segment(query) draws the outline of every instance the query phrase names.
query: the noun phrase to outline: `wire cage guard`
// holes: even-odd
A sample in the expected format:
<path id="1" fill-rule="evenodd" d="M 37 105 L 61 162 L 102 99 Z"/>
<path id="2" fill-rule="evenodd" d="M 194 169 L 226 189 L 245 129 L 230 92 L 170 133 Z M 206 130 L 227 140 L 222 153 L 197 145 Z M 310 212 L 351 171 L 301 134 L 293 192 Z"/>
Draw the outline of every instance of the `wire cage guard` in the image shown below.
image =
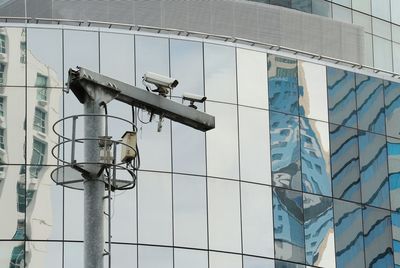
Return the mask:
<path id="1" fill-rule="evenodd" d="M 94 179 L 102 180 L 105 184 L 107 189 L 113 190 L 124 190 L 133 188 L 135 185 L 138 166 L 138 157 L 126 158 L 117 162 L 117 153 L 123 151 L 131 151 L 136 157 L 139 153 L 136 145 L 135 146 L 125 143 L 121 140 L 117 140 L 108 135 L 108 120 L 112 120 L 116 121 L 120 124 L 128 124 L 134 134 L 137 129 L 135 124 L 125 119 L 115 116 L 103 114 L 80 114 L 66 117 L 59 120 L 54 123 L 52 128 L 58 137 L 58 143 L 52 148 L 51 153 L 57 160 L 57 167 L 52 171 L 51 176 L 52 180 L 57 184 L 74 189 L 83 190 L 83 185 L 85 180 Z M 79 137 L 77 134 L 77 125 L 79 120 L 88 117 L 105 117 L 105 136 L 93 137 Z M 98 145 L 100 153 L 99 158 L 99 162 L 89 162 L 78 159 L 81 155 L 77 154 L 77 150 L 82 149 L 86 143 L 90 143 Z M 60 130 L 65 129 L 67 125 L 72 125 L 71 135 L 62 134 Z M 65 134 L 70 131 L 63 130 Z M 104 176 L 99 175 L 104 174 Z"/>

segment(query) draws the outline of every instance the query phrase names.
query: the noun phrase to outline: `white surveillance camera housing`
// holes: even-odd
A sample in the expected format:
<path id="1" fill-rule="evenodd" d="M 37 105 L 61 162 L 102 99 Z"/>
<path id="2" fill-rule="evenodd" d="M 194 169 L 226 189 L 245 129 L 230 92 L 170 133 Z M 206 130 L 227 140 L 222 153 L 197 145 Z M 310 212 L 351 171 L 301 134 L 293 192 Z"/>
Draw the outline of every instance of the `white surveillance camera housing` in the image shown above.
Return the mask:
<path id="1" fill-rule="evenodd" d="M 146 72 L 143 77 L 143 81 L 154 85 L 158 88 L 154 90 L 151 91 L 156 92 L 158 92 L 160 95 L 165 96 L 169 93 L 169 90 L 171 90 L 177 86 L 179 82 L 176 80 L 172 78 L 158 74 L 150 72 Z"/>
<path id="2" fill-rule="evenodd" d="M 182 99 L 185 100 L 189 101 L 190 103 L 189 107 L 196 109 L 197 109 L 197 106 L 194 105 L 195 102 L 202 103 L 204 103 L 207 98 L 208 97 L 204 96 L 188 93 L 184 93 Z"/>

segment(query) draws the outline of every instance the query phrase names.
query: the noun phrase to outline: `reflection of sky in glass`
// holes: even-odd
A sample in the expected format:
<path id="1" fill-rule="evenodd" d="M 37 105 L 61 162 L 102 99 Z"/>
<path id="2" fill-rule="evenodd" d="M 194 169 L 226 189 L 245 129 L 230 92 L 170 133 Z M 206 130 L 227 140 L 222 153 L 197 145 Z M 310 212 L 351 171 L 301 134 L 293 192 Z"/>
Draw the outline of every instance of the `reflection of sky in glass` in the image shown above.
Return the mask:
<path id="1" fill-rule="evenodd" d="M 335 230 L 336 252 L 336 258 L 337 266 L 345 268 L 364 267 L 364 251 L 363 236 L 362 215 L 361 206 L 348 202 L 336 200 L 334 202 Z"/>
<path id="2" fill-rule="evenodd" d="M 387 164 L 387 159 L 386 140 L 384 136 L 382 136 L 368 132 L 359 131 L 360 168 L 361 174 L 361 186 L 363 203 L 379 207 L 389 208 L 389 186 L 387 178 L 388 177 Z"/>
<path id="3" fill-rule="evenodd" d="M 297 262 L 304 263 L 304 242 L 303 219 L 303 198 L 301 193 L 283 189 L 274 188 L 273 193 L 273 208 L 274 224 L 275 246 L 275 258 L 286 260 Z"/>
<path id="4" fill-rule="evenodd" d="M 393 244 L 394 261 L 397 268 L 400 264 L 400 213 L 398 212 L 392 212 L 391 215 L 392 228 Z"/>
<path id="5" fill-rule="evenodd" d="M 387 135 L 396 138 L 400 138 L 400 126 L 399 121 L 400 113 L 400 83 L 396 83 L 392 82 L 384 81 L 384 86 L 385 102 L 386 108 L 385 112 L 386 116 L 386 129 Z"/>
<path id="6" fill-rule="evenodd" d="M 363 224 L 364 236 L 365 254 L 366 266 L 369 267 L 386 267 L 384 268 L 394 267 L 393 260 L 392 237 L 391 231 L 391 227 L 390 212 L 385 210 L 375 208 L 367 206 L 363 208 Z"/>
<path id="7" fill-rule="evenodd" d="M 327 67 L 328 100 L 329 112 L 329 118 L 330 122 L 347 126 L 352 127 L 356 127 L 357 125 L 356 104 L 355 87 L 355 78 L 354 73 L 330 67 Z"/>
<path id="8" fill-rule="evenodd" d="M 388 165 L 389 173 L 390 197 L 391 205 L 391 209 L 394 210 L 400 211 L 400 140 L 392 138 L 387 138 Z"/>
<path id="9" fill-rule="evenodd" d="M 360 190 L 359 158 L 358 155 L 358 141 L 357 130 L 341 126 L 330 124 L 330 140 L 332 180 L 333 194 L 334 197 L 359 202 L 361 201 Z"/>
<path id="10" fill-rule="evenodd" d="M 358 128 L 363 130 L 367 130 L 382 134 L 385 134 L 385 119 L 384 121 L 385 112 L 383 100 L 383 87 L 382 80 L 380 79 L 358 74 L 356 76 L 356 91 L 357 95 L 358 117 Z"/>

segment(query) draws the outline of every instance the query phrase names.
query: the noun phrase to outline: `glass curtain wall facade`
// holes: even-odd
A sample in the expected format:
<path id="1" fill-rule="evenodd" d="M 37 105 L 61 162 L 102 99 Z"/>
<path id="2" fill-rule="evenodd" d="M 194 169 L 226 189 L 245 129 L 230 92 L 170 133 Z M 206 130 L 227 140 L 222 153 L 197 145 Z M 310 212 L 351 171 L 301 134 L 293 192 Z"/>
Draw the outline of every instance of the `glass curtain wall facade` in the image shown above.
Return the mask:
<path id="1" fill-rule="evenodd" d="M 365 64 L 376 68 L 400 73 L 400 0 L 283 0 L 251 0 L 251 1 L 271 4 L 295 9 L 301 11 L 331 18 L 336 20 L 354 24 L 363 27 L 365 32 L 364 36 L 365 46 Z"/>
<path id="2" fill-rule="evenodd" d="M 216 116 L 216 128 L 206 134 L 167 120 L 162 123 L 162 132 L 157 132 L 158 118 L 150 122 L 147 112 L 136 111 L 141 166 L 136 188 L 113 194 L 111 210 L 111 228 L 112 238 L 111 267 L 165 268 L 360 267 L 393 267 L 400 264 L 400 130 L 397 119 L 400 115 L 400 84 L 392 80 L 315 61 L 311 62 L 285 54 L 226 43 L 183 37 L 79 27 L 31 26 L 6 25 L 0 31 L 4 38 L 4 52 L 0 61 L 4 65 L 3 82 L 0 88 L 0 209 L 0 267 L 83 267 L 83 192 L 55 185 L 49 174 L 57 164 L 50 151 L 58 141 L 51 127 L 60 118 L 83 112 L 83 108 L 74 95 L 64 91 L 67 69 L 79 65 L 140 87 L 142 74 L 150 71 L 177 78 L 180 83 L 169 98 L 180 102 L 183 91 L 207 96 L 207 102 L 197 108 Z M 110 102 L 108 112 L 132 121 L 132 108 L 126 104 Z M 110 122 L 109 135 L 119 138 L 126 131 L 126 127 Z M 69 147 L 55 154 L 69 156 Z M 71 131 L 71 126 L 65 125 L 62 131 Z M 78 136 L 82 134 L 82 125 L 78 125 Z M 76 155 L 83 155 L 78 147 Z"/>

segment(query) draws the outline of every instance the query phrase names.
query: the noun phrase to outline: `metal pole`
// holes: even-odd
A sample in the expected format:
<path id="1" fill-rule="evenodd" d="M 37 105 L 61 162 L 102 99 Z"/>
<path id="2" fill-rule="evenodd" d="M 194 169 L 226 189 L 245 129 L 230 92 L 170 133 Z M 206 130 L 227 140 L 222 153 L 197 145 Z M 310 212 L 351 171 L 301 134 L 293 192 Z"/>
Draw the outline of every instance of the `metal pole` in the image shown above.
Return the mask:
<path id="1" fill-rule="evenodd" d="M 105 185 L 103 181 L 103 175 L 101 175 L 97 178 L 85 179 L 84 184 L 84 268 L 103 268 L 104 238 L 104 223 L 103 219 L 104 215 L 104 209 L 103 198 L 105 190 Z M 90 116 L 92 114 L 103 114 L 104 112 L 98 103 L 90 98 L 87 98 L 84 104 L 84 113 L 89 116 L 85 116 L 85 122 L 84 129 L 85 137 L 90 138 L 97 138 L 104 135 L 104 117 L 100 116 Z M 97 140 L 84 142 L 84 153 L 86 162 L 95 162 L 100 163 L 100 148 Z M 100 170 L 100 165 L 96 165 L 88 165 L 87 169 L 91 174 L 95 174 Z"/>

